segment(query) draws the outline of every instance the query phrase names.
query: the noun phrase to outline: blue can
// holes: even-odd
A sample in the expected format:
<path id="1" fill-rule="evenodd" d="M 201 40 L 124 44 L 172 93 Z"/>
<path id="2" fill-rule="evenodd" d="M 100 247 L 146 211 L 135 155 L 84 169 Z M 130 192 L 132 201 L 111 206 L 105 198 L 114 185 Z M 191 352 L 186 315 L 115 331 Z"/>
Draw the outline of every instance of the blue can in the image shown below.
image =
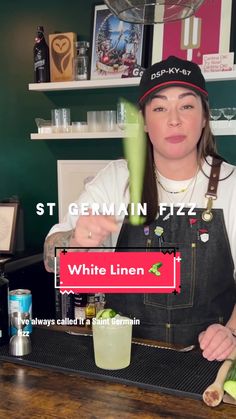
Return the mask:
<path id="1" fill-rule="evenodd" d="M 17 289 L 9 292 L 9 319 L 11 322 L 11 314 L 15 312 L 22 313 L 28 313 L 30 314 L 29 319 L 24 327 L 24 332 L 27 332 L 32 333 L 32 298 L 31 291 L 26 289 Z M 17 329 L 11 325 L 10 331 L 12 336 L 17 334 Z"/>

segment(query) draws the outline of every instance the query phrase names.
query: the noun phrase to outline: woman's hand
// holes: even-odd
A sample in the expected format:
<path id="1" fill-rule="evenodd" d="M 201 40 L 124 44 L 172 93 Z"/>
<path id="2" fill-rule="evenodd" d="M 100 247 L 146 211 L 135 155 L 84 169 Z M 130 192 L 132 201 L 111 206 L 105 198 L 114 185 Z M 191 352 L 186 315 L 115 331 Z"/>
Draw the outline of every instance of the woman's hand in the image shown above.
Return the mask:
<path id="1" fill-rule="evenodd" d="M 236 346 L 236 338 L 232 334 L 229 328 L 225 327 L 220 324 L 212 324 L 204 331 L 200 333 L 198 338 L 199 340 L 200 347 L 202 350 L 203 357 L 210 361 L 216 360 L 221 361 L 227 358 L 232 351 Z"/>
<path id="2" fill-rule="evenodd" d="M 118 225 L 116 220 L 114 216 L 102 215 L 94 215 L 90 214 L 88 215 L 82 215 L 78 218 L 74 232 L 72 238 L 70 242 L 70 246 L 92 247 L 96 247 L 101 245 L 110 234 L 118 231 Z"/>

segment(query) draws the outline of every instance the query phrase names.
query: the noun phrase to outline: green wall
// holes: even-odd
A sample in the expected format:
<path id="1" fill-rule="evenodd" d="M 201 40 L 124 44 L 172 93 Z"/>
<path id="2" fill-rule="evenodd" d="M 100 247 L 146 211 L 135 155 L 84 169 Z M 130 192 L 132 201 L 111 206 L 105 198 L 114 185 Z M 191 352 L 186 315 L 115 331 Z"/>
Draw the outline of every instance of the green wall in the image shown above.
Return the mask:
<path id="1" fill-rule="evenodd" d="M 36 26 L 43 25 L 47 34 L 57 31 L 73 31 L 79 34 L 79 40 L 90 40 L 93 9 L 93 5 L 99 2 L 91 0 L 55 0 L 35 2 L 31 0 L 9 0 L 1 3 L 0 8 L 1 46 L 1 57 L 0 76 L 1 84 L 0 107 L 0 143 L 1 147 L 0 158 L 0 200 L 17 194 L 23 203 L 25 222 L 25 239 L 27 248 L 42 248 L 44 239 L 49 229 L 57 220 L 57 212 L 53 217 L 36 215 L 35 206 L 37 202 L 57 202 L 57 182 L 56 165 L 58 159 L 110 159 L 119 157 L 123 154 L 121 140 L 117 139 L 96 140 L 30 141 L 30 132 L 36 132 L 35 117 L 50 118 L 50 109 L 56 106 L 71 108 L 72 120 L 85 120 L 87 110 L 102 109 L 115 109 L 118 96 L 126 97 L 132 101 L 136 101 L 136 88 L 116 89 L 101 89 L 90 91 L 52 92 L 48 93 L 28 92 L 28 83 L 33 81 L 33 48 Z M 235 106 L 236 82 L 228 83 L 212 83 L 208 85 L 210 91 L 212 107 Z M 236 137 L 223 137 L 217 140 L 220 152 L 232 163 L 236 163 Z"/>

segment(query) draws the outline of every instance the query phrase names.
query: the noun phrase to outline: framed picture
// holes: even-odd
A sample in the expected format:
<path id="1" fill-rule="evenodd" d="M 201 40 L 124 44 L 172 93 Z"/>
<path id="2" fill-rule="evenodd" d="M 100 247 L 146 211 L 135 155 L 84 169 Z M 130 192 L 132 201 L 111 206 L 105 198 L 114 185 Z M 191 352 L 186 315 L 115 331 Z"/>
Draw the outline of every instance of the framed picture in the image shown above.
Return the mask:
<path id="1" fill-rule="evenodd" d="M 91 64 L 90 79 L 100 79 L 117 78 L 138 76 L 138 68 L 145 64 L 144 61 L 144 34 L 146 38 L 147 31 L 142 24 L 134 24 L 122 21 L 117 17 L 113 15 L 106 5 L 96 5 L 94 9 L 94 15 L 92 41 L 91 56 Z"/>
<path id="2" fill-rule="evenodd" d="M 58 160 L 57 163 L 58 194 L 59 223 L 61 222 L 68 211 L 68 206 L 77 200 L 84 189 L 86 183 L 90 181 L 96 174 L 110 162 L 110 160 Z"/>
<path id="3" fill-rule="evenodd" d="M 202 63 L 202 57 L 204 54 L 225 53 L 229 52 L 230 46 L 230 33 L 232 6 L 232 0 L 205 0 L 195 14 L 189 18 L 170 23 L 155 25 L 153 33 L 152 58 L 152 63 L 160 61 L 171 55 L 175 55 L 183 59 L 187 59 L 201 65 Z"/>
<path id="4" fill-rule="evenodd" d="M 14 252 L 15 245 L 16 241 L 16 237 L 17 217 L 18 213 L 19 205 L 18 203 L 0 203 L 0 253 L 8 253 L 10 254 Z"/>

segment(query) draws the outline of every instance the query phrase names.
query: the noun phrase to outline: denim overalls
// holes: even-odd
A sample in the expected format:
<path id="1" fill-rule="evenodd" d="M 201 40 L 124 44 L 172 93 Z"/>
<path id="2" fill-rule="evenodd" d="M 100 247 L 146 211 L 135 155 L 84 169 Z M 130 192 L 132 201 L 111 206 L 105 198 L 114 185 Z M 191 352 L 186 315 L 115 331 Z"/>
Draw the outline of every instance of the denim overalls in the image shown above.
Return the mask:
<path id="1" fill-rule="evenodd" d="M 236 289 L 233 275 L 234 267 L 222 209 L 212 209 L 207 212 L 214 217 L 209 221 L 204 221 L 201 216 L 206 209 L 195 209 L 196 215 L 187 215 L 188 208 L 185 208 L 186 216 L 180 216 L 175 213 L 164 221 L 165 215 L 159 217 L 149 227 L 149 234 L 145 233 L 143 226 L 134 227 L 127 223 L 123 224 L 118 240 L 116 252 L 121 247 L 130 247 L 125 251 L 134 251 L 137 246 L 146 247 L 146 251 L 157 251 L 151 247 L 160 246 L 160 239 L 154 232 L 156 226 L 163 228 L 163 246 L 177 247 L 181 253 L 181 291 L 178 295 L 170 294 L 106 294 L 107 307 L 111 307 L 125 315 L 139 319 L 141 324 L 133 327 L 133 336 L 154 339 L 167 342 L 186 345 L 197 343 L 199 333 L 207 328 L 210 324 L 217 323 L 225 324 L 231 315 L 236 301 Z M 220 169 L 219 164 L 217 177 L 214 173 L 215 167 L 212 167 L 207 193 L 214 197 L 216 193 Z"/>

